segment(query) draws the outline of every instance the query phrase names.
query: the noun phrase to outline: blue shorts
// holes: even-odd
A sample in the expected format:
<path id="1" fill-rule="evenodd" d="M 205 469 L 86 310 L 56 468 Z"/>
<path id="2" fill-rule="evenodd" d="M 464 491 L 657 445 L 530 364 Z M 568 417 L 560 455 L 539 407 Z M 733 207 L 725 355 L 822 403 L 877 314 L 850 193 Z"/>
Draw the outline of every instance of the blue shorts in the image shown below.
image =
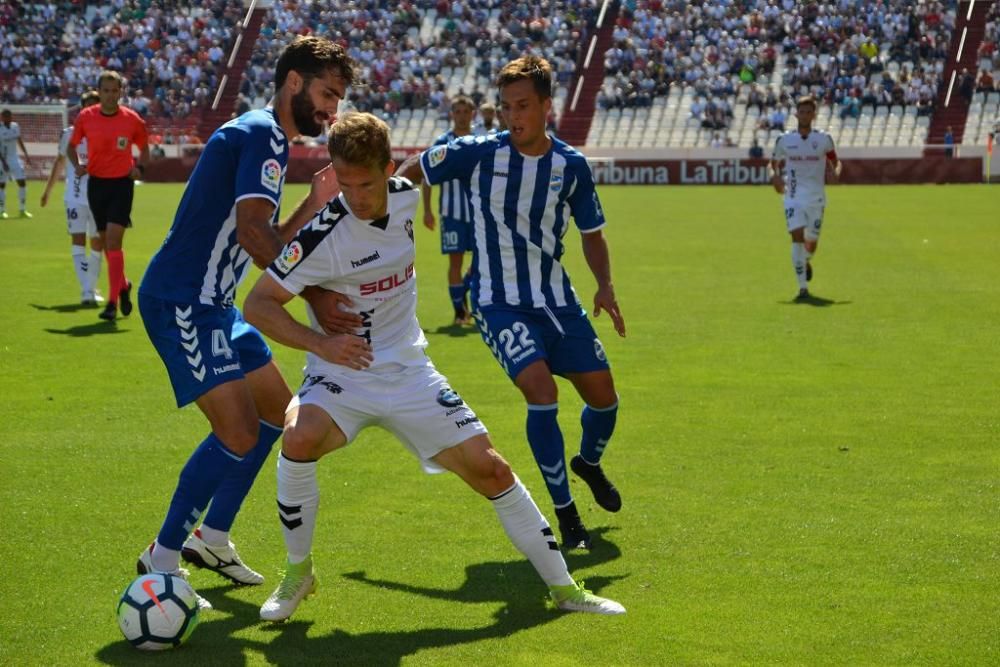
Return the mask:
<path id="1" fill-rule="evenodd" d="M 442 254 L 449 254 L 462 253 L 473 250 L 472 231 L 472 224 L 448 217 L 442 217 L 440 226 L 441 232 L 441 250 Z"/>
<path id="2" fill-rule="evenodd" d="M 513 380 L 530 364 L 540 359 L 545 360 L 553 374 L 562 376 L 568 373 L 581 373 L 610 369 L 603 346 L 585 313 L 579 306 L 551 310 L 543 308 L 531 309 L 517 309 L 501 306 L 488 306 L 475 311 L 474 317 L 484 340 L 506 373 Z"/>
<path id="3" fill-rule="evenodd" d="M 269 347 L 259 332 L 245 321 L 237 308 L 167 301 L 139 292 L 138 304 L 148 336 L 165 364 L 175 395 L 178 408 L 187 405 L 211 389 L 226 382 L 244 378 L 245 374 L 261 368 L 270 362 L 272 355 Z"/>

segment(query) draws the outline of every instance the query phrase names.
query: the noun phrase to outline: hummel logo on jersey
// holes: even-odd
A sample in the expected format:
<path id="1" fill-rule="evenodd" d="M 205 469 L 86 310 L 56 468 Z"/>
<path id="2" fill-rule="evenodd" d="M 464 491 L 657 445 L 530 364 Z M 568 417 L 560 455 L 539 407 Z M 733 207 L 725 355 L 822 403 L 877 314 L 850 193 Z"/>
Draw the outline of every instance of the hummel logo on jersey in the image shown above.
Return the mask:
<path id="1" fill-rule="evenodd" d="M 465 419 L 460 420 L 456 420 L 455 423 L 457 428 L 461 428 L 465 426 L 470 424 L 479 422 L 481 420 L 477 417 L 470 417 Z"/>
<path id="2" fill-rule="evenodd" d="M 358 260 L 351 260 L 351 266 L 354 268 L 359 268 L 376 260 L 380 258 L 379 252 L 375 251 L 374 253 L 366 257 L 362 258 Z"/>

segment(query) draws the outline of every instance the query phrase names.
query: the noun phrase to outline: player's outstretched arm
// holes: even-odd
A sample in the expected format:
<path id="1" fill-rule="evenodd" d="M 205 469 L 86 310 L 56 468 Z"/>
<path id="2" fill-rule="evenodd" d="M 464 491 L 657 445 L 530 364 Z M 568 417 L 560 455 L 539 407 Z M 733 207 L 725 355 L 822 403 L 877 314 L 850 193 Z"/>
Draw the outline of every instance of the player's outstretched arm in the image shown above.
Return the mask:
<path id="1" fill-rule="evenodd" d="M 420 163 L 422 152 L 411 155 L 404 160 L 395 171 L 396 175 L 406 178 L 415 184 L 421 184 L 424 180 L 423 170 Z"/>
<path id="2" fill-rule="evenodd" d="M 76 146 L 71 141 L 67 147 L 67 158 L 72 166 L 77 176 L 83 176 L 86 172 L 86 167 L 79 162 Z"/>
<path id="3" fill-rule="evenodd" d="M 264 273 L 260 277 L 244 303 L 244 316 L 246 320 L 274 341 L 293 348 L 312 352 L 324 360 L 359 370 L 366 368 L 370 365 L 372 358 L 370 346 L 360 337 L 348 334 L 329 336 L 315 331 L 294 319 L 284 306 L 295 296 L 286 290 L 268 274 Z"/>
<path id="4" fill-rule="evenodd" d="M 839 159 L 827 160 L 826 178 L 826 182 L 830 184 L 839 184 L 842 167 L 842 163 Z"/>
<path id="5" fill-rule="evenodd" d="M 237 241 L 250 256 L 256 265 L 261 268 L 267 267 L 280 253 L 284 245 L 270 223 L 275 207 L 271 200 L 263 197 L 253 197 L 239 200 L 236 205 L 236 219 Z"/>
<path id="6" fill-rule="evenodd" d="M 18 142 L 23 153 L 26 164 L 30 164 L 31 161 L 25 145 L 21 137 L 18 137 Z"/>
<path id="7" fill-rule="evenodd" d="M 783 162 L 778 160 L 771 160 L 769 164 L 769 168 L 772 186 L 778 194 L 783 194 L 785 189 L 784 185 L 784 181 L 781 174 Z"/>
<path id="8" fill-rule="evenodd" d="M 430 230 L 434 230 L 436 221 L 433 213 L 432 202 L 432 186 L 426 183 L 422 183 L 421 187 L 424 215 L 424 225 Z"/>
<path id="9" fill-rule="evenodd" d="M 61 171 L 60 167 L 62 166 L 66 159 L 60 154 L 55 160 L 52 165 L 48 179 L 41 197 L 40 204 L 42 208 L 46 207 L 51 190 Z"/>
<path id="10" fill-rule="evenodd" d="M 306 300 L 312 309 L 317 321 L 327 334 L 354 334 L 362 326 L 363 320 L 359 314 L 341 309 L 341 305 L 348 307 L 353 306 L 350 296 L 316 286 L 310 286 L 303 290 L 300 296 Z"/>
<path id="11" fill-rule="evenodd" d="M 611 278 L 609 250 L 605 239 L 600 229 L 592 232 L 582 234 L 582 245 L 585 258 L 597 282 L 598 287 L 594 299 L 594 318 L 598 317 L 603 309 L 607 311 L 619 336 L 626 337 L 626 329 L 624 320 L 617 302 Z"/>
<path id="12" fill-rule="evenodd" d="M 306 225 L 314 216 L 318 210 L 321 209 L 341 191 L 331 164 L 328 165 L 314 174 L 311 180 L 311 186 L 309 194 L 300 203 L 292 214 L 282 222 L 274 227 L 283 244 L 287 244 L 293 239 L 300 229 Z"/>

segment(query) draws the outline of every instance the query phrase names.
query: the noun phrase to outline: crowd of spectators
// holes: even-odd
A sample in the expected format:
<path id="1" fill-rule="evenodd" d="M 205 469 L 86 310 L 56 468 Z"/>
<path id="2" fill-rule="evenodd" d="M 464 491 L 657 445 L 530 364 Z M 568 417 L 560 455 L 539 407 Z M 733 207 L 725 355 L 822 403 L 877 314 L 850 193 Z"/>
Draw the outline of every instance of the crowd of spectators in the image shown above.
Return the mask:
<path id="1" fill-rule="evenodd" d="M 805 3 L 788 0 L 639 0 L 624 3 L 605 60 L 606 81 L 597 99 L 601 108 L 643 107 L 679 88 L 692 89 L 691 119 L 705 129 L 724 132 L 733 116 L 734 105 L 741 104 L 756 108 L 760 129 L 783 129 L 796 97 L 809 93 L 838 110 L 842 117 L 859 116 L 864 105 L 912 105 L 920 115 L 932 113 L 955 20 L 955 0 L 916 3 L 908 0 L 843 0 Z M 779 80 L 775 78 L 782 54 L 785 65 Z M 995 52 L 984 43 L 987 57 Z"/>
<path id="2" fill-rule="evenodd" d="M 4 3 L 0 12 L 3 35 L 0 39 L 0 73 L 6 79 L 0 90 L 0 101 L 42 103 L 76 100 L 85 89 L 94 87 L 101 69 L 120 70 L 129 82 L 126 103 L 145 116 L 169 120 L 186 118 L 209 101 L 235 34 L 235 25 L 245 11 L 240 4 L 218 0 L 194 3 L 180 3 L 169 0 L 113 0 L 88 9 L 80 0 L 48 3 Z"/>
<path id="3" fill-rule="evenodd" d="M 252 99 L 269 97 L 273 88 L 273 63 L 277 53 L 297 34 L 319 34 L 342 44 L 361 67 L 357 80 L 366 83 L 353 87 L 349 100 L 356 108 L 392 117 L 403 109 L 427 109 L 444 119 L 449 115 L 451 98 L 458 94 L 469 95 L 477 104 L 486 99 L 495 101 L 490 82 L 505 62 L 525 54 L 539 54 L 552 62 L 558 82 L 566 86 L 572 77 L 586 24 L 594 22 L 598 10 L 595 0 L 552 0 L 536 3 L 497 0 L 390 2 L 383 0 L 364 0 L 335 7 L 329 2 L 279 2 L 270 11 L 241 84 L 239 105 L 248 105 Z M 469 90 L 454 87 L 448 74 L 474 67 L 477 81 Z M 426 20 L 434 20 L 434 30 L 424 29 Z"/>
<path id="4" fill-rule="evenodd" d="M 792 0 L 627 0 L 622 3 L 604 59 L 606 79 L 597 101 L 601 108 L 645 107 L 682 86 L 692 91 L 691 118 L 702 127 L 720 133 L 721 142 L 738 104 L 756 108 L 760 128 L 783 128 L 796 97 L 809 92 L 833 107 L 842 118 L 858 117 L 865 106 L 913 106 L 919 115 L 933 113 L 955 18 L 956 1 L 842 0 L 803 3 Z M 471 96 L 476 103 L 496 100 L 490 83 L 505 61 L 532 52 L 552 61 L 559 85 L 568 85 L 600 7 L 597 0 L 551 0 L 535 3 L 500 0 L 403 0 L 357 0 L 350 2 L 276 0 L 266 17 L 242 80 L 235 110 L 238 114 L 271 95 L 274 63 L 280 50 L 298 34 L 321 34 L 341 43 L 362 66 L 349 99 L 355 107 L 392 117 L 403 109 L 426 109 L 444 120 L 456 93 Z M 0 103 L 72 103 L 104 67 L 123 71 L 130 82 L 127 103 L 144 115 L 179 125 L 211 101 L 245 8 L 239 3 L 215 0 L 195 3 L 166 0 L 113 0 L 101 3 L 67 0 L 32 3 L 11 0 L 0 5 Z M 978 54 L 980 67 L 958 72 L 956 93 L 966 98 L 998 90 L 992 73 L 1000 68 L 1000 3 L 993 3 Z M 470 90 L 458 89 L 451 74 L 469 69 L 476 71 Z M 784 60 L 780 78 L 775 78 L 778 60 Z"/>

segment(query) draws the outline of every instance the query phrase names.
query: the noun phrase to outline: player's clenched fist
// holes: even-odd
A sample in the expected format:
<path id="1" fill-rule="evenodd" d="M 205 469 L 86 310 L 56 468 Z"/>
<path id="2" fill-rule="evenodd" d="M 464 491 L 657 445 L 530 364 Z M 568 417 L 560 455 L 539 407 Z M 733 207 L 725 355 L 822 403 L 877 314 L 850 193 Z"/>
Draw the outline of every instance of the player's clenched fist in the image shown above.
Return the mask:
<path id="1" fill-rule="evenodd" d="M 341 334 L 332 336 L 324 336 L 313 352 L 327 362 L 338 364 L 357 370 L 367 369 L 374 359 L 371 347 L 365 340 L 357 336 L 348 334 Z"/>

